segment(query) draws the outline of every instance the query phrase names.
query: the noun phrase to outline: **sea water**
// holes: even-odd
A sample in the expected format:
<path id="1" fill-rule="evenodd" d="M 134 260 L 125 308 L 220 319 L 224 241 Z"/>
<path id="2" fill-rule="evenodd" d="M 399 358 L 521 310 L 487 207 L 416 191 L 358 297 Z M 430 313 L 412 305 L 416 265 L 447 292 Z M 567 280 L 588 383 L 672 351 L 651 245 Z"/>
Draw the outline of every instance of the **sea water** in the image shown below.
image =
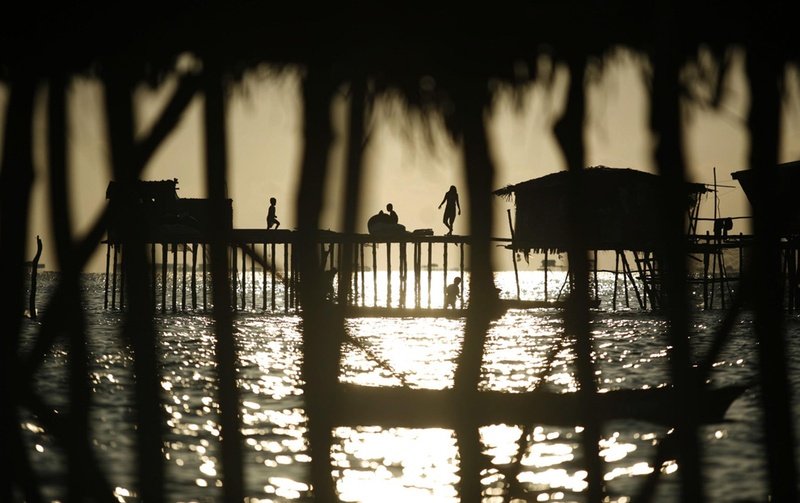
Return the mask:
<path id="1" fill-rule="evenodd" d="M 262 312 L 260 300 L 234 315 L 234 332 L 238 349 L 238 384 L 240 391 L 246 494 L 251 501 L 296 501 L 309 497 L 307 431 L 300 366 L 302 360 L 300 318 L 294 314 Z M 165 414 L 164 448 L 167 501 L 218 501 L 222 498 L 213 318 L 199 310 L 185 313 L 159 313 L 155 319 L 161 363 L 162 406 Z M 335 428 L 331 455 L 334 479 L 342 502 L 457 502 L 458 460 L 454 431 L 440 428 L 386 428 L 367 426 Z M 87 274 L 82 281 L 90 358 L 91 408 L 91 442 L 119 501 L 137 501 L 132 354 L 120 338 L 123 312 L 104 308 L 104 275 Z M 364 385 L 440 389 L 451 387 L 464 329 L 464 318 L 358 318 L 345 321 L 349 339 L 344 346 L 340 381 Z M 509 310 L 489 327 L 483 362 L 481 389 L 518 392 L 540 389 L 568 393 L 577 390 L 575 355 L 571 344 L 565 343 L 562 313 L 554 309 Z M 594 362 L 599 390 L 656 388 L 669 384 L 667 324 L 661 315 L 625 305 L 620 293 L 616 312 L 611 309 L 613 275 L 601 273 L 598 285 L 601 306 L 592 312 Z M 705 489 L 711 501 L 766 501 L 767 481 L 759 390 L 755 385 L 731 405 L 723 423 L 702 426 L 697 433 L 702 443 Z M 604 424 L 600 449 L 609 501 L 628 502 L 653 470 L 662 470 L 657 492 L 658 501 L 678 500 L 680 468 L 674 459 L 660 466 L 652 466 L 656 446 L 669 429 L 643 421 L 619 420 Z M 518 479 L 533 501 L 583 501 L 587 484 L 580 444 L 581 428 L 535 425 L 523 456 Z M 746 311 L 739 316 L 723 352 L 713 364 L 711 387 L 755 381 L 758 371 L 752 316 Z M 48 500 L 65 499 L 65 458 L 60 444 L 34 416 L 23 414 L 22 423 L 33 464 Z M 498 424 L 480 428 L 484 453 L 490 462 L 481 475 L 486 501 L 503 501 L 503 477 L 500 468 L 515 461 L 521 426 Z M 53 408 L 67 407 L 67 345 L 59 342 L 36 375 L 35 388 Z M 723 315 L 721 310 L 698 310 L 692 315 L 691 344 L 697 361 L 702 358 Z M 798 319 L 787 314 L 790 380 L 798 389 Z M 523 271 L 520 278 L 521 298 L 542 299 L 544 289 L 542 271 Z M 398 302 L 399 290 L 387 294 L 386 276 L 377 275 L 378 291 L 364 291 L 367 304 Z M 517 297 L 513 271 L 494 275 L 501 297 Z M 44 272 L 40 277 L 39 309 L 44 309 L 58 275 Z M 565 273 L 550 271 L 548 289 L 551 300 L 557 294 Z M 23 345 L 31 344 L 40 326 L 36 321 L 24 321 Z M 432 288 L 432 307 L 441 307 L 444 276 Z M 408 288 L 408 305 L 413 305 L 413 288 Z M 392 288 L 400 288 L 396 272 Z M 370 272 L 363 288 L 373 283 Z"/>

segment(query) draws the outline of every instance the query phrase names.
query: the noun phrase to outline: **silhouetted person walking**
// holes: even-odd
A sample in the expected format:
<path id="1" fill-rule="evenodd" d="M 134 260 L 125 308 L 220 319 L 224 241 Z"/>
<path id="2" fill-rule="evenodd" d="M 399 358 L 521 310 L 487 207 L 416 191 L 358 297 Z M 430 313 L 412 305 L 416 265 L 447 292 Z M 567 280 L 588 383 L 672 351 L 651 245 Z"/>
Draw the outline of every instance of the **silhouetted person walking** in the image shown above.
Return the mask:
<path id="1" fill-rule="evenodd" d="M 390 223 L 395 224 L 399 223 L 398 222 L 399 218 L 397 214 L 393 209 L 393 207 L 392 203 L 388 203 L 386 207 L 388 214 Z"/>
<path id="2" fill-rule="evenodd" d="M 454 310 L 456 307 L 456 301 L 458 298 L 460 293 L 460 289 L 461 277 L 455 277 L 452 283 L 446 287 L 445 294 L 445 308 L 452 307 Z"/>
<path id="3" fill-rule="evenodd" d="M 458 210 L 458 214 L 461 214 L 459 199 L 456 187 L 452 184 L 449 190 L 445 195 L 438 208 L 441 209 L 442 205 L 445 205 L 445 209 L 443 217 L 443 223 L 447 226 L 448 230 L 447 235 L 452 235 L 453 229 L 453 225 L 456 215 L 456 209 Z"/>
<path id="4" fill-rule="evenodd" d="M 277 219 L 276 214 L 276 198 L 272 197 L 270 199 L 270 205 L 268 209 L 267 220 L 267 228 L 268 230 L 275 226 L 275 229 L 279 229 L 280 223 Z"/>

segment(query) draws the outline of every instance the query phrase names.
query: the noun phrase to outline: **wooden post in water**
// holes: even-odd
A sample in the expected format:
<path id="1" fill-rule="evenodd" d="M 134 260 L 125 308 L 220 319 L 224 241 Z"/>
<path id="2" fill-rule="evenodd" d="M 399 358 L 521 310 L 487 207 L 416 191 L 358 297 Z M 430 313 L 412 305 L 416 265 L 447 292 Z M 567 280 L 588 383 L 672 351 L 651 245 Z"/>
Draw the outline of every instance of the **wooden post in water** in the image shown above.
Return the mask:
<path id="1" fill-rule="evenodd" d="M 232 262 L 232 269 L 231 273 L 232 277 L 231 300 L 231 306 L 233 310 L 236 310 L 237 305 L 238 283 L 238 275 L 237 266 L 238 260 L 237 249 L 235 245 L 231 246 Z"/>
<path id="2" fill-rule="evenodd" d="M 109 273 L 111 253 L 110 254 L 111 246 L 110 241 L 106 241 L 107 247 L 105 274 L 104 303 L 104 309 L 108 309 L 109 280 Z"/>
<path id="3" fill-rule="evenodd" d="M 429 309 L 432 307 L 431 300 L 431 294 L 432 272 L 432 242 L 429 240 L 427 248 L 427 306 Z"/>
<path id="4" fill-rule="evenodd" d="M 547 302 L 548 300 L 548 282 L 549 260 L 549 250 L 546 248 L 544 251 L 544 301 Z"/>
<path id="5" fill-rule="evenodd" d="M 407 243 L 405 242 L 398 243 L 399 251 L 399 273 L 400 279 L 399 307 L 405 307 L 406 302 L 407 282 Z"/>
<path id="6" fill-rule="evenodd" d="M 414 242 L 414 282 L 415 304 L 415 308 L 418 309 L 421 307 L 421 287 L 420 283 L 421 265 L 421 242 Z"/>
<path id="7" fill-rule="evenodd" d="M 116 242 L 113 246 L 113 255 L 112 278 L 112 285 L 111 306 L 114 310 L 116 306 L 116 294 L 117 272 L 117 255 L 118 251 Z"/>
<path id="8" fill-rule="evenodd" d="M 37 285 L 38 265 L 42 252 L 42 242 L 38 234 L 36 237 L 37 246 L 37 250 L 33 259 L 31 262 L 29 302 L 29 315 L 31 319 L 37 319 L 36 299 L 37 291 Z"/>
<path id="9" fill-rule="evenodd" d="M 150 243 L 150 260 L 151 282 L 152 296 L 153 308 L 153 312 L 155 312 L 157 303 L 157 283 L 156 260 L 155 243 Z"/>
<path id="10" fill-rule="evenodd" d="M 206 311 L 207 309 L 207 273 L 206 262 L 207 264 L 206 257 L 207 257 L 206 250 L 206 246 L 204 242 L 201 246 L 202 246 L 203 259 L 202 266 L 203 288 L 203 310 Z"/>
<path id="11" fill-rule="evenodd" d="M 377 243 L 373 242 L 372 245 L 372 265 L 373 287 L 373 306 L 377 307 L 378 303 L 377 296 Z"/>
<path id="12" fill-rule="evenodd" d="M 464 242 L 459 243 L 460 255 L 460 277 L 461 281 L 460 295 L 461 308 L 464 309 L 464 292 L 465 288 L 464 275 L 464 261 L 465 257 L 464 250 Z"/>
<path id="13" fill-rule="evenodd" d="M 446 240 L 443 243 L 443 291 L 442 289 L 443 298 L 446 298 L 445 294 L 446 294 L 447 283 L 448 279 L 447 277 L 448 267 L 448 244 Z"/>
<path id="14" fill-rule="evenodd" d="M 196 274 L 198 243 L 192 243 L 192 258 L 191 281 L 192 303 L 192 309 L 195 310 L 197 309 Z"/>
<path id="15" fill-rule="evenodd" d="M 182 283 L 181 287 L 182 293 L 181 308 L 182 312 L 186 310 L 186 289 L 187 267 L 187 251 L 185 242 L 182 246 Z"/>
<path id="16" fill-rule="evenodd" d="M 283 246 L 283 264 L 284 276 L 283 280 L 284 292 L 284 312 L 288 312 L 290 304 L 289 279 L 290 281 L 289 268 L 290 264 L 289 259 L 289 247 L 290 245 L 287 241 Z"/>
<path id="17" fill-rule="evenodd" d="M 709 301 L 708 282 L 709 260 L 708 243 L 709 245 L 708 236 L 708 231 L 706 231 L 706 235 L 707 239 L 706 242 L 706 246 L 703 251 L 703 301 L 704 309 L 709 309 Z"/>
<path id="18" fill-rule="evenodd" d="M 619 263 L 620 263 L 619 254 L 619 249 L 615 253 L 615 260 L 614 281 L 612 299 L 612 310 L 616 310 L 617 293 L 618 285 Z"/>
<path id="19" fill-rule="evenodd" d="M 251 249 L 254 254 L 250 256 L 251 278 L 251 306 L 254 311 L 256 308 L 256 292 L 255 269 L 255 260 L 254 256 L 256 248 L 254 243 L 251 243 Z"/>
<path id="20" fill-rule="evenodd" d="M 387 252 L 387 268 L 386 272 L 387 280 L 387 292 L 386 307 L 391 307 L 391 242 L 387 240 L 386 244 Z"/>
<path id="21" fill-rule="evenodd" d="M 177 271 L 178 261 L 178 243 L 173 241 L 172 248 L 172 276 L 173 280 L 172 285 L 172 313 L 177 312 L 177 289 L 178 275 Z"/>
<path id="22" fill-rule="evenodd" d="M 161 244 L 162 259 L 161 257 L 162 265 L 161 269 L 162 275 L 162 287 L 161 291 L 162 303 L 162 312 L 167 312 L 167 305 L 166 294 L 168 285 L 167 280 L 168 252 L 168 244 L 163 242 Z"/>
<path id="23" fill-rule="evenodd" d="M 266 264 L 268 264 L 268 245 L 265 241 L 263 244 L 263 256 L 262 256 L 264 265 L 262 268 L 262 311 L 266 311 L 267 307 L 267 268 Z M 275 254 L 273 249 L 272 253 L 273 265 L 274 263 Z M 274 280 L 272 284 L 274 287 Z"/>
<path id="24" fill-rule="evenodd" d="M 126 251 L 124 245 L 120 244 L 120 268 L 121 266 L 120 275 L 120 293 L 119 295 L 120 299 L 119 308 L 124 310 L 125 281 L 126 277 L 125 270 L 125 259 Z"/>
<path id="25" fill-rule="evenodd" d="M 243 311 L 246 310 L 246 298 L 247 290 L 246 286 L 247 282 L 247 265 L 246 263 L 247 255 L 244 248 L 244 243 L 242 246 L 242 274 L 241 283 L 242 287 L 241 308 Z"/>
<path id="26" fill-rule="evenodd" d="M 597 300 L 599 298 L 598 277 L 598 254 L 597 250 L 593 250 L 593 268 L 594 290 L 594 300 Z"/>
<path id="27" fill-rule="evenodd" d="M 361 289 L 361 302 L 362 308 L 365 304 L 365 276 L 364 253 L 364 242 L 359 243 L 360 265 Z"/>
<path id="28" fill-rule="evenodd" d="M 272 311 L 275 311 L 276 307 L 276 290 L 275 286 L 276 280 L 276 244 L 274 241 L 270 246 L 271 258 L 272 262 L 270 264 L 270 306 Z M 265 255 L 266 253 L 266 244 L 265 246 Z"/>
<path id="29" fill-rule="evenodd" d="M 518 266 L 516 261 L 515 242 L 515 234 L 514 229 L 512 223 L 511 210 L 507 208 L 507 217 L 512 241 L 511 244 L 511 254 L 515 277 L 516 290 L 517 294 L 517 300 L 520 300 L 521 296 L 520 293 L 520 287 L 518 271 Z M 545 268 L 545 302 L 547 299 L 547 274 Z"/>

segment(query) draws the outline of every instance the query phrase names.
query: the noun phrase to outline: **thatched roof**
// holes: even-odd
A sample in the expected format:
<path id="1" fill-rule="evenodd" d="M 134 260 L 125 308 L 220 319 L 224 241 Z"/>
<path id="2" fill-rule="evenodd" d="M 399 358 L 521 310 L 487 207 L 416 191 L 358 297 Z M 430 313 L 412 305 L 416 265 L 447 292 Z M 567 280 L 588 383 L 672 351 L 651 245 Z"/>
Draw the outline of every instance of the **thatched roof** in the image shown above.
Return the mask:
<path id="1" fill-rule="evenodd" d="M 603 249 L 650 250 L 656 246 L 659 228 L 654 223 L 658 221 L 659 197 L 663 189 L 661 177 L 632 169 L 624 169 L 596 166 L 580 171 L 581 181 L 585 190 L 585 198 L 581 201 L 586 232 L 586 243 L 590 249 Z M 515 234 L 517 249 L 566 249 L 569 243 L 568 220 L 570 172 L 562 171 L 495 190 L 495 195 L 507 198 L 514 196 L 516 211 Z M 699 195 L 706 192 L 705 184 L 687 183 L 685 196 L 687 210 L 694 205 Z"/>
<path id="2" fill-rule="evenodd" d="M 761 202 L 767 199 L 777 205 L 778 225 L 780 232 L 786 235 L 795 235 L 800 234 L 800 201 L 797 190 L 800 185 L 800 160 L 777 165 L 776 185 L 770 187 L 762 194 L 756 183 L 756 171 L 752 170 L 737 171 L 731 174 L 732 178 L 739 182 L 751 205 L 755 208 L 759 206 Z"/>

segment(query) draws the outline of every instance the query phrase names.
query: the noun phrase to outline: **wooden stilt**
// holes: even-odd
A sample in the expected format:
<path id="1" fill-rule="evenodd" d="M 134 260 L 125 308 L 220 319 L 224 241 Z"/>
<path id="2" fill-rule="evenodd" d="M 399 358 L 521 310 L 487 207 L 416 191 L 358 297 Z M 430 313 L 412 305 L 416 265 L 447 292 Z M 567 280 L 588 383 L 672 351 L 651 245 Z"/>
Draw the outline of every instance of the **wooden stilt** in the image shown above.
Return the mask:
<path id="1" fill-rule="evenodd" d="M 547 248 L 544 251 L 544 301 L 547 302 L 548 300 L 548 293 L 549 281 L 548 277 L 549 265 L 549 254 Z"/>
<path id="2" fill-rule="evenodd" d="M 157 283 L 156 260 L 155 243 L 150 243 L 150 261 L 151 283 L 151 287 L 153 307 L 153 311 L 155 312 L 157 303 Z"/>
<path id="3" fill-rule="evenodd" d="M 391 292 L 392 294 L 391 287 L 391 243 L 387 241 L 386 245 L 387 255 L 387 268 L 386 272 L 387 280 L 387 294 L 386 307 L 391 307 Z"/>
<path id="4" fill-rule="evenodd" d="M 255 269 L 255 261 L 254 256 L 251 255 L 250 258 L 251 285 L 251 307 L 254 311 L 256 308 L 256 292 Z M 250 246 L 253 253 L 255 253 L 256 248 L 254 243 L 251 243 Z"/>
<path id="5" fill-rule="evenodd" d="M 118 253 L 117 246 L 115 243 L 113 246 L 113 260 L 112 273 L 111 308 L 114 309 L 116 308 L 117 272 L 117 265 Z"/>
<path id="6" fill-rule="evenodd" d="M 125 270 L 125 259 L 126 251 L 125 246 L 120 244 L 120 287 L 119 300 L 120 298 L 119 307 L 122 310 L 125 306 L 125 281 L 126 277 Z"/>
<path id="7" fill-rule="evenodd" d="M 178 274 L 177 270 L 178 262 L 178 246 L 177 242 L 172 244 L 172 313 L 177 312 L 177 292 Z"/>
<path id="8" fill-rule="evenodd" d="M 198 243 L 192 243 L 192 264 L 191 275 L 192 309 L 195 310 L 197 309 L 197 293 L 196 289 L 197 285 L 196 276 L 197 256 L 198 250 Z"/>
<path id="9" fill-rule="evenodd" d="M 516 290 L 517 296 L 517 300 L 520 300 L 521 296 L 518 269 L 516 258 L 515 245 L 515 234 L 512 222 L 511 211 L 510 209 L 507 209 L 507 215 L 509 227 L 510 232 L 512 241 L 510 246 L 511 254 L 515 277 Z M 545 274 L 545 293 L 546 291 L 546 272 Z M 545 301 L 546 299 L 546 292 L 545 294 Z"/>
<path id="10" fill-rule="evenodd" d="M 237 300 L 238 292 L 238 257 L 237 250 L 236 246 L 231 246 L 231 257 L 232 266 L 231 277 L 232 281 L 231 296 L 231 306 L 233 310 L 236 310 L 238 303 L 238 298 Z"/>
<path id="11" fill-rule="evenodd" d="M 620 252 L 617 250 L 615 253 L 615 262 L 614 279 L 612 299 L 612 310 L 616 311 L 617 294 L 618 286 L 618 279 L 620 259 L 619 256 Z"/>
<path id="12" fill-rule="evenodd" d="M 364 242 L 360 243 L 359 242 L 360 265 L 361 289 L 361 305 L 364 306 L 365 304 L 365 276 L 364 253 Z"/>
<path id="13" fill-rule="evenodd" d="M 447 275 L 448 271 L 448 243 L 444 241 L 443 246 L 443 287 L 442 294 L 444 300 L 446 291 L 448 279 Z"/>
<path id="14" fill-rule="evenodd" d="M 372 266 L 373 288 L 373 306 L 377 307 L 378 303 L 377 294 L 377 243 L 373 242 L 372 245 Z"/>
<path id="15" fill-rule="evenodd" d="M 460 303 L 462 310 L 465 306 L 464 301 L 464 292 L 465 288 L 464 275 L 464 262 L 465 258 L 464 249 L 464 244 L 459 242 L 460 258 L 460 270 L 461 286 L 459 294 L 460 298 Z"/>
<path id="16" fill-rule="evenodd" d="M 242 288 L 241 307 L 242 311 L 246 310 L 246 305 L 247 287 L 246 289 L 247 281 L 247 265 L 246 263 L 247 255 L 243 247 L 242 252 L 242 271 L 241 284 Z"/>
<path id="17" fill-rule="evenodd" d="M 207 260 L 206 247 L 205 242 L 202 246 L 203 261 L 202 262 L 203 293 L 202 297 L 203 299 L 203 310 L 206 311 L 207 309 Z"/>
<path id="18" fill-rule="evenodd" d="M 265 265 L 262 268 L 262 311 L 267 311 L 267 266 L 269 257 L 268 256 L 268 244 L 264 241 L 263 246 L 262 255 L 263 261 Z M 273 267 L 274 265 L 275 254 L 273 249 L 272 253 Z M 274 287 L 274 280 L 270 283 L 272 284 L 271 288 Z"/>
<path id="19" fill-rule="evenodd" d="M 186 300 L 187 266 L 187 251 L 186 244 L 182 244 L 182 268 L 181 297 L 181 310 L 184 311 L 186 310 Z"/>
<path id="20" fill-rule="evenodd" d="M 284 243 L 283 248 L 283 256 L 284 276 L 283 280 L 284 288 L 284 311 L 288 312 L 289 307 L 290 303 L 289 284 L 289 243 Z"/>
<path id="21" fill-rule="evenodd" d="M 107 241 L 107 246 L 105 274 L 104 283 L 105 283 L 104 292 L 104 309 L 108 309 L 109 285 L 109 274 L 111 255 L 111 245 L 110 241 Z"/>
<path id="22" fill-rule="evenodd" d="M 273 312 L 276 308 L 276 290 L 275 286 L 276 280 L 276 243 L 272 242 L 270 246 L 271 259 L 270 268 L 270 307 Z M 266 244 L 265 246 L 265 254 L 266 252 Z M 266 300 L 265 302 L 265 309 L 266 307 Z"/>
<path id="23" fill-rule="evenodd" d="M 161 295 L 162 303 L 161 301 L 162 312 L 166 313 L 168 308 L 167 305 L 167 297 L 168 279 L 167 272 L 169 252 L 168 249 L 168 243 L 161 243 L 162 259 L 161 257 L 162 265 L 161 263 L 162 282 Z"/>
<path id="24" fill-rule="evenodd" d="M 427 306 L 429 309 L 432 307 L 431 298 L 432 268 L 432 242 L 429 241 L 427 248 Z"/>

